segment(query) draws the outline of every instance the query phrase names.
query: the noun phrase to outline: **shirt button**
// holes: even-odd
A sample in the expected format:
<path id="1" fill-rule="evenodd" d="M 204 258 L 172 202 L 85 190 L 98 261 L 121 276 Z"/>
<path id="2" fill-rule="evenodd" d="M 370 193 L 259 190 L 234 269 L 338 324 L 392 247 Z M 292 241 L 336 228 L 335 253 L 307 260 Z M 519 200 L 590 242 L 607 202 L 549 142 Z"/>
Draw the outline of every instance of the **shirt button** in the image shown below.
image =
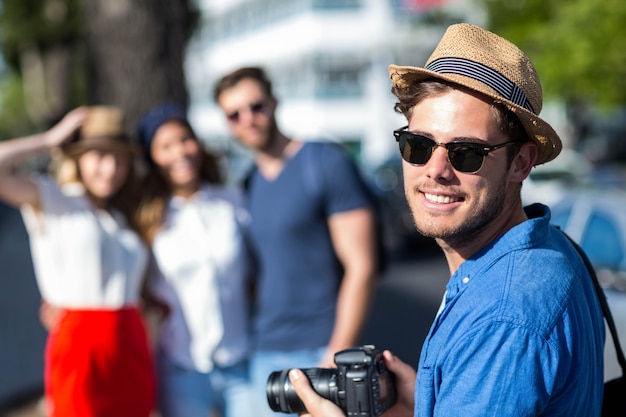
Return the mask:
<path id="1" fill-rule="evenodd" d="M 466 284 L 470 281 L 469 277 L 464 277 L 462 280 L 463 283 Z"/>

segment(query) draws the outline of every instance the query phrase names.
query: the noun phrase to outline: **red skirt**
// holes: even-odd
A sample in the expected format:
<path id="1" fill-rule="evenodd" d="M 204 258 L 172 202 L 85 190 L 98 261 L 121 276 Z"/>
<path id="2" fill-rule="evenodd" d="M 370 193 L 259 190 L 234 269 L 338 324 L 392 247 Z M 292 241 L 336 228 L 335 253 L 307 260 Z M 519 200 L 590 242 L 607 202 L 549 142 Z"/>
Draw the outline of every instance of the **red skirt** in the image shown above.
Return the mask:
<path id="1" fill-rule="evenodd" d="M 65 310 L 61 315 L 59 323 L 49 335 L 45 355 L 45 382 L 46 400 L 50 417 L 148 417 L 155 407 L 156 399 L 156 380 L 154 366 L 143 320 L 137 308 L 125 308 L 118 310 Z"/>

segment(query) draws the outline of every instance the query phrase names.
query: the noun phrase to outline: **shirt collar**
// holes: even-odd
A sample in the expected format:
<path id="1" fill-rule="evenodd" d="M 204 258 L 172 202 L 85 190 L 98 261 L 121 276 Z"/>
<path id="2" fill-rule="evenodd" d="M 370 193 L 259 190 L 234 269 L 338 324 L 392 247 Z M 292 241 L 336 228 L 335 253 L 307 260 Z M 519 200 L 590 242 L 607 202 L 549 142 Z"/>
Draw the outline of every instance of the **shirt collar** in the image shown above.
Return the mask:
<path id="1" fill-rule="evenodd" d="M 547 206 L 540 204 L 534 204 L 524 208 L 528 219 L 520 224 L 512 228 L 499 238 L 490 243 L 460 265 L 458 269 L 451 277 L 447 285 L 447 299 L 452 299 L 472 282 L 475 277 L 480 276 L 485 269 L 510 252 L 534 247 L 546 239 L 546 230 L 549 226 L 551 212 Z"/>

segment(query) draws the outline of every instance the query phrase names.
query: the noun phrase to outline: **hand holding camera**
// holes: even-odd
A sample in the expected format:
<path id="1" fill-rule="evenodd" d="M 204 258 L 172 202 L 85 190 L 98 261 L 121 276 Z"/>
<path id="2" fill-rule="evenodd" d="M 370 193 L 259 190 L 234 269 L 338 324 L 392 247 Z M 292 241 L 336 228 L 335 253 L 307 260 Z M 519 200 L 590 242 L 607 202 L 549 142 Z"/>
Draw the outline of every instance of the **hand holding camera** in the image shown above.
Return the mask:
<path id="1" fill-rule="evenodd" d="M 335 356 L 336 369 L 313 368 L 297 370 L 285 370 L 272 373 L 268 379 L 267 394 L 269 405 L 275 411 L 290 413 L 304 413 L 308 411 L 312 417 L 347 416 L 377 417 L 387 410 L 385 416 L 411 416 L 413 412 L 413 396 L 415 380 L 415 371 L 408 365 L 402 362 L 386 351 L 382 353 L 373 346 L 364 346 L 338 352 Z"/>
<path id="2" fill-rule="evenodd" d="M 345 417 L 344 411 L 337 405 L 333 402 L 321 396 L 311 387 L 309 379 L 306 376 L 301 369 L 296 368 L 289 371 L 289 378 L 293 385 L 295 392 L 304 405 L 307 411 L 304 413 L 300 413 L 299 416 L 312 417 Z"/>

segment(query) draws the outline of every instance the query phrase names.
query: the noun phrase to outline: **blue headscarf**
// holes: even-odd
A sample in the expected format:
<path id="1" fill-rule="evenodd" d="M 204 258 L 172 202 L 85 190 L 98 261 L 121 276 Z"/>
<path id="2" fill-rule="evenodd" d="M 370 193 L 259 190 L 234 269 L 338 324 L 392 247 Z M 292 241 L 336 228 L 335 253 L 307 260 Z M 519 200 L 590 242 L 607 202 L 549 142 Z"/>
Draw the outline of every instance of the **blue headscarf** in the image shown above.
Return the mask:
<path id="1" fill-rule="evenodd" d="M 178 121 L 186 125 L 193 131 L 189 123 L 185 109 L 181 106 L 172 102 L 168 102 L 156 106 L 151 109 L 142 116 L 138 125 L 138 141 L 144 152 L 148 160 L 151 160 L 150 155 L 150 150 L 153 139 L 156 132 L 164 123 L 171 121 Z"/>

